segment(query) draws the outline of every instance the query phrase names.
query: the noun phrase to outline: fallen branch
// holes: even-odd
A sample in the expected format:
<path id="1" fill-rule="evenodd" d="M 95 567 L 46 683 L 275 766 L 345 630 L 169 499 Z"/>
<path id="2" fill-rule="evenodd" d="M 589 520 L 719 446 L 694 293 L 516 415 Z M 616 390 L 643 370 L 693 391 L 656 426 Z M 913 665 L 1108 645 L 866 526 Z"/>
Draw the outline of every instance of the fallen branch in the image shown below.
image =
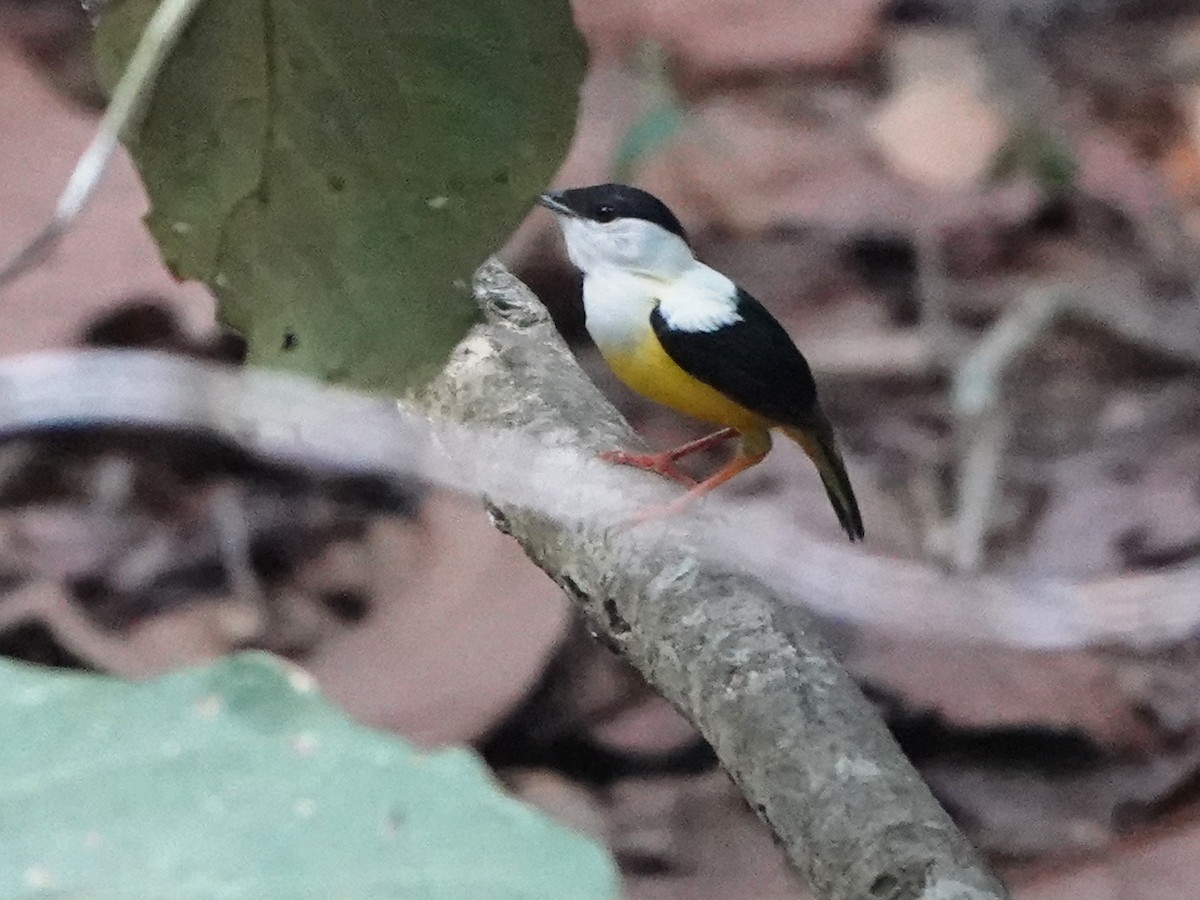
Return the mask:
<path id="1" fill-rule="evenodd" d="M 153 351 L 85 350 L 44 352 L 0 360 L 0 444 L 64 430 L 135 429 L 154 435 L 200 436 L 221 442 L 253 463 L 315 478 L 366 479 L 379 486 L 382 507 L 393 508 L 411 494 L 417 478 L 554 512 L 555 518 L 615 522 L 640 504 L 665 496 L 653 479 L 589 460 L 560 416 L 548 418 L 561 436 L 560 446 L 548 446 L 546 429 L 531 429 L 532 436 L 489 428 L 440 427 L 433 433 L 424 419 L 403 415 L 392 401 L 325 386 L 300 377 L 262 370 L 233 368 Z M 839 623 L 945 642 L 989 643 L 1040 651 L 1117 645 L 1148 649 L 1189 639 L 1200 629 L 1200 607 L 1194 602 L 1200 567 L 1190 564 L 1159 570 L 1083 578 L 1015 578 L 1002 574 L 952 576 L 928 562 L 872 553 L 844 543 L 818 541 L 798 530 L 792 516 L 769 499 L 743 498 L 729 523 L 711 522 L 704 536 L 707 557 L 718 555 L 737 568 L 758 573 L 820 615 Z M 631 439 L 627 426 L 615 419 L 608 432 L 581 446 L 615 446 Z M 451 465 L 434 446 L 452 447 L 459 462 Z M 712 497 L 705 506 L 720 508 L 722 497 Z"/>
<path id="2" fill-rule="evenodd" d="M 574 598 L 600 639 L 618 651 L 698 726 L 752 805 L 774 830 L 793 862 L 825 900 L 980 900 L 1007 896 L 907 761 L 875 712 L 825 646 L 808 616 L 785 625 L 780 600 L 758 580 L 706 561 L 690 547 L 686 535 L 656 528 L 566 526 L 516 505 L 492 503 L 496 526 L 518 539 L 532 559 Z M 464 341 L 426 398 L 434 414 L 488 429 L 522 429 L 553 444 L 570 443 L 594 452 L 636 442 L 628 427 L 583 374 L 535 297 L 498 264 L 488 264 L 477 278 L 477 291 L 488 321 Z"/>
<path id="3" fill-rule="evenodd" d="M 981 567 L 989 516 L 998 488 L 1003 452 L 1010 426 L 1010 416 L 1004 411 L 1004 380 L 1061 321 L 1075 321 L 1098 326 L 1118 338 L 1178 364 L 1200 367 L 1200 320 L 1192 313 L 1154 316 L 1148 309 L 1149 300 L 1139 293 L 1135 279 L 1123 281 L 1115 275 L 1106 282 L 1090 287 L 1065 284 L 1030 289 L 991 326 L 954 371 L 950 398 L 962 450 L 958 483 L 953 561 L 959 573 L 975 572 Z"/>
<path id="4" fill-rule="evenodd" d="M 238 369 L 162 352 L 98 349 L 49 351 L 0 360 L 0 442 L 54 432 L 105 428 L 136 429 L 205 436 L 268 466 L 283 465 L 334 478 L 385 478 L 403 494 L 411 493 L 414 473 L 422 470 L 422 454 L 428 450 L 428 427 L 400 414 L 395 401 L 331 387 L 294 375 L 264 370 Z"/>

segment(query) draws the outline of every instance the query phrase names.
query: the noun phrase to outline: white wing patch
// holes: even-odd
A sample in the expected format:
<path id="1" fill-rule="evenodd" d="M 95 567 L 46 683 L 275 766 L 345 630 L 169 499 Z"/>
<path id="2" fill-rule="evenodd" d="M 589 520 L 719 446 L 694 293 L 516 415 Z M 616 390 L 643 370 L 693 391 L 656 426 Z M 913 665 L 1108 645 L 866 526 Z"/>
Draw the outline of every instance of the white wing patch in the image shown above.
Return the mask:
<path id="1" fill-rule="evenodd" d="M 669 306 L 665 302 L 659 307 L 666 325 L 673 330 L 688 332 L 710 333 L 742 320 L 735 307 L 728 304 L 708 301 L 702 302 L 690 300 L 688 302 Z"/>
<path id="2" fill-rule="evenodd" d="M 710 267 L 697 263 L 661 293 L 659 308 L 664 321 L 671 329 L 686 332 L 709 333 L 741 321 L 743 317 L 737 312 L 738 294 L 736 285 L 728 278 Z"/>

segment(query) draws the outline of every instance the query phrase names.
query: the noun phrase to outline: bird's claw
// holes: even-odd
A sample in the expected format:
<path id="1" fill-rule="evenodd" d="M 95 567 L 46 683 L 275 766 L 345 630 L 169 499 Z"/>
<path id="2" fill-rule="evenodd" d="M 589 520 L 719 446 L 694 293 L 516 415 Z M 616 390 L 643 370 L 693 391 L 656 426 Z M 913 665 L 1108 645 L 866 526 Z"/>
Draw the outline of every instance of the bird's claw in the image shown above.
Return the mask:
<path id="1" fill-rule="evenodd" d="M 654 472 L 691 488 L 696 486 L 698 482 L 677 467 L 671 453 L 645 454 L 635 454 L 619 450 L 601 452 L 600 458 L 606 462 L 633 467 Z"/>

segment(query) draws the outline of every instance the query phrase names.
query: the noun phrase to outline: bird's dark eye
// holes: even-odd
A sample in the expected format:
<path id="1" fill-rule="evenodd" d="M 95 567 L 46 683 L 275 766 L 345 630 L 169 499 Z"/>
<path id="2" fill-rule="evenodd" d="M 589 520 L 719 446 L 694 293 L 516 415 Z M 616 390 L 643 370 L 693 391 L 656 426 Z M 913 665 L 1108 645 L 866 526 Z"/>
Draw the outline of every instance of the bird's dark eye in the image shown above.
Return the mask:
<path id="1" fill-rule="evenodd" d="M 605 205 L 600 207 L 596 210 L 595 219 L 602 223 L 607 223 L 613 221 L 616 217 L 616 210 L 611 206 Z"/>

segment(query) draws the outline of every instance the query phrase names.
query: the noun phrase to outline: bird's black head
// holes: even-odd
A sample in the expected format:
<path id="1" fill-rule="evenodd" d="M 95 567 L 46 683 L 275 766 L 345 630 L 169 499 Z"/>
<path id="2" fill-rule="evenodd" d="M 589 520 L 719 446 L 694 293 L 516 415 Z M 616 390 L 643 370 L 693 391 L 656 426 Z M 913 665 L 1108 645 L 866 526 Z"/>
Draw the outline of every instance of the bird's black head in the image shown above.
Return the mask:
<path id="1" fill-rule="evenodd" d="M 638 219 L 650 222 L 679 237 L 686 243 L 688 238 L 679 220 L 663 202 L 648 192 L 626 185 L 610 183 L 545 193 L 538 198 L 540 204 L 559 214 L 604 223 L 622 219 Z"/>

